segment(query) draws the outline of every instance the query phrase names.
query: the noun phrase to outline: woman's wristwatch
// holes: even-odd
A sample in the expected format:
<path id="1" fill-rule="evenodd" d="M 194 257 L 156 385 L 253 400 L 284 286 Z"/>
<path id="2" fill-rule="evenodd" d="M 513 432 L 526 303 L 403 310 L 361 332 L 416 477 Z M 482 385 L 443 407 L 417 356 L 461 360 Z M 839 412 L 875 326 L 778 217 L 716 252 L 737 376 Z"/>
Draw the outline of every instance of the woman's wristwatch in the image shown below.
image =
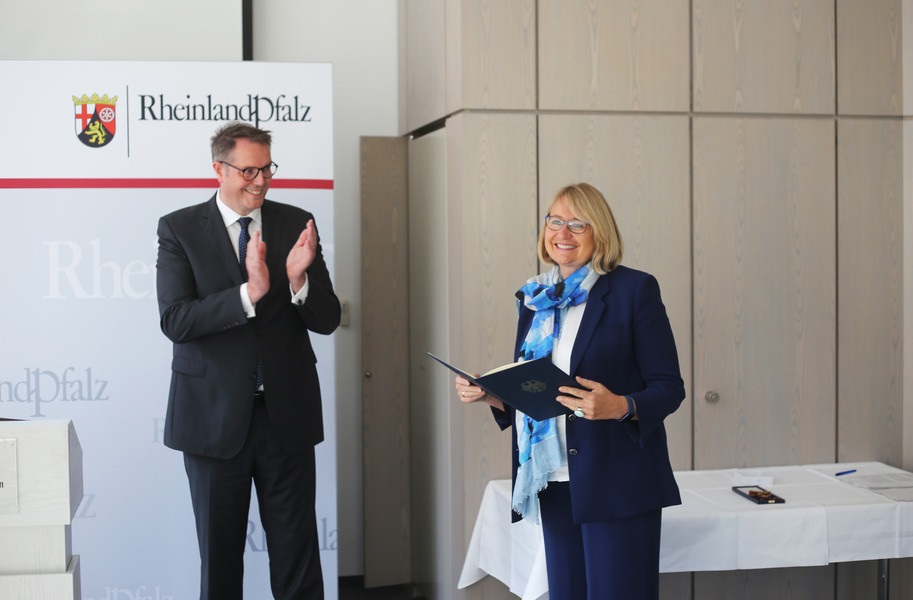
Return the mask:
<path id="1" fill-rule="evenodd" d="M 627 402 L 627 412 L 624 416 L 619 419 L 619 422 L 625 423 L 630 420 L 636 416 L 636 408 L 632 397 L 628 395 L 625 398 Z"/>

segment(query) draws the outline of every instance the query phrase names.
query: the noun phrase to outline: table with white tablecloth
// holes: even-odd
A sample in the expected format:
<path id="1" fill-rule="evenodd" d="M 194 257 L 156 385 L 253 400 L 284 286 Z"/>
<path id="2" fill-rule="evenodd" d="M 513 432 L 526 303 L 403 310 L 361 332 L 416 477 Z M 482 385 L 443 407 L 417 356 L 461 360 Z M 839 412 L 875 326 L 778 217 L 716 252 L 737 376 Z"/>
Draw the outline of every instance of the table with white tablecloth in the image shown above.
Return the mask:
<path id="1" fill-rule="evenodd" d="M 660 572 L 683 572 L 818 566 L 840 562 L 913 557 L 913 498 L 913 474 L 878 462 L 866 462 L 740 469 L 681 471 L 674 473 L 682 495 L 682 505 L 663 509 Z M 491 480 L 484 493 L 458 585 L 461 589 L 490 575 L 507 584 L 512 592 L 525 600 L 536 600 L 548 590 L 541 527 L 524 520 L 511 524 L 509 480 Z M 785 499 L 784 504 L 755 504 L 733 492 L 732 485 L 759 484 Z"/>

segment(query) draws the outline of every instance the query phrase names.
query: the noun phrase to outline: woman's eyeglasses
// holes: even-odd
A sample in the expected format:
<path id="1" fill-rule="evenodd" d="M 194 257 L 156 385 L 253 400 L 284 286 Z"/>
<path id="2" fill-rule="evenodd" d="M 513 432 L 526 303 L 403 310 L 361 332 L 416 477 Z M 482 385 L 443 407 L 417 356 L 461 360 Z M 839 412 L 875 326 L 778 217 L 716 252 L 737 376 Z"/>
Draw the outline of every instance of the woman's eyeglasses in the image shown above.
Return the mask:
<path id="1" fill-rule="evenodd" d="M 545 220 L 546 226 L 553 231 L 559 231 L 566 225 L 569 231 L 574 234 L 580 234 L 584 232 L 589 225 L 588 221 L 579 220 L 575 219 L 571 220 L 566 220 L 550 215 L 546 215 Z"/>

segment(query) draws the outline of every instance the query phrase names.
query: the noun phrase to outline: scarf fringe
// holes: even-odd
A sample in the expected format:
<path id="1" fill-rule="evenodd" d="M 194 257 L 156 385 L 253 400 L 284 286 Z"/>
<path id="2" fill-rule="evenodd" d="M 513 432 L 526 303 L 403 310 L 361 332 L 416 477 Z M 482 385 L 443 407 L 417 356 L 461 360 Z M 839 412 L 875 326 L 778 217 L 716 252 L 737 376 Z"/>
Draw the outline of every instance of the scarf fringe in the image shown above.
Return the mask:
<path id="1" fill-rule="evenodd" d="M 560 446 L 554 435 L 535 444 L 529 460 L 518 468 L 512 500 L 512 509 L 525 518 L 539 524 L 539 514 L 538 493 L 547 488 L 549 474 L 561 466 Z"/>
<path id="2" fill-rule="evenodd" d="M 574 272 L 568 278 L 562 279 L 557 266 L 548 273 L 529 280 L 518 292 L 518 309 L 520 303 L 536 313 L 518 353 L 527 361 L 550 355 L 559 336 L 562 316 L 569 306 L 575 306 L 584 302 L 598 275 L 588 263 Z M 547 487 L 549 475 L 562 465 L 561 445 L 558 439 L 556 418 L 537 422 L 524 415 L 522 429 L 517 432 L 520 465 L 517 472 L 512 499 L 512 509 L 524 518 L 539 523 L 538 493 Z"/>

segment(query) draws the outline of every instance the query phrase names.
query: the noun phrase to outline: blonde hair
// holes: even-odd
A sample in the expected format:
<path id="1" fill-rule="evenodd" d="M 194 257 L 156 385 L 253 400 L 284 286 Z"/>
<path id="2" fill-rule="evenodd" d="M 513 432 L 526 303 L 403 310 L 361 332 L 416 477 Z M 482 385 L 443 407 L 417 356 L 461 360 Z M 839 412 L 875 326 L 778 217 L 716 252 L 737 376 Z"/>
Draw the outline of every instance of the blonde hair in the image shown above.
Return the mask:
<path id="1" fill-rule="evenodd" d="M 549 213 L 561 198 L 573 215 L 588 222 L 592 230 L 595 247 L 592 259 L 593 268 L 601 275 L 613 270 L 621 261 L 623 254 L 623 245 L 622 238 L 610 206 L 601 192 L 588 183 L 578 183 L 565 186 L 555 194 L 549 208 Z M 546 226 L 543 221 L 539 234 L 537 251 L 540 260 L 547 264 L 555 264 L 548 254 L 545 239 Z"/>

